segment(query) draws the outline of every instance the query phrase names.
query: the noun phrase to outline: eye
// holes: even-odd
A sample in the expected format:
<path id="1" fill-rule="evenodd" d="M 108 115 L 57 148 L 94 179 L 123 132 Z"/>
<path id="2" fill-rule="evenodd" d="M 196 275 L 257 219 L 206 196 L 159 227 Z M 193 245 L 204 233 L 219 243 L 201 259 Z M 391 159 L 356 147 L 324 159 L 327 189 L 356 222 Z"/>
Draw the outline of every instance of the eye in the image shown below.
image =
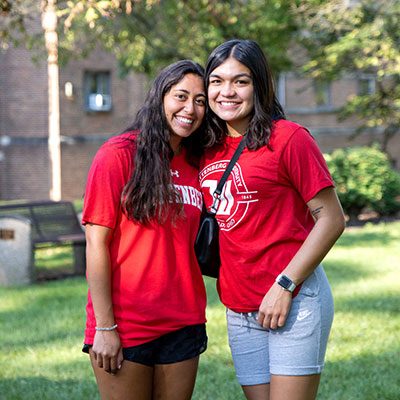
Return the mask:
<path id="1" fill-rule="evenodd" d="M 209 80 L 209 84 L 212 85 L 216 85 L 221 83 L 221 79 L 217 78 L 212 78 Z"/>
<path id="2" fill-rule="evenodd" d="M 205 106 L 206 103 L 204 99 L 202 98 L 197 98 L 199 99 L 195 99 L 195 103 L 202 106 Z"/>
<path id="3" fill-rule="evenodd" d="M 179 93 L 175 95 L 176 98 L 180 100 L 185 100 L 186 98 L 187 97 L 183 94 L 179 94 Z"/>
<path id="4" fill-rule="evenodd" d="M 244 79 L 239 79 L 235 82 L 239 85 L 245 85 L 249 84 L 249 81 Z"/>

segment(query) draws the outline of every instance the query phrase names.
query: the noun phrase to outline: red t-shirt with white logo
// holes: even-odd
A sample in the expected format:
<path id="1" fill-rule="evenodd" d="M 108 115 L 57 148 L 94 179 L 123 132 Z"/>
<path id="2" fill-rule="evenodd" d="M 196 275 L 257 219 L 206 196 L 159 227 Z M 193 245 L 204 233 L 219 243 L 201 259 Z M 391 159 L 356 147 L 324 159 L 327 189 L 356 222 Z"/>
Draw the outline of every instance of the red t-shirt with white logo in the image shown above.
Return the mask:
<path id="1" fill-rule="evenodd" d="M 91 223 L 111 228 L 113 232 L 109 247 L 110 251 L 112 282 L 112 299 L 115 318 L 123 347 L 135 346 L 157 338 L 176 329 L 205 322 L 206 293 L 201 273 L 194 252 L 194 244 L 202 208 L 202 199 L 198 179 L 198 169 L 188 164 L 185 158 L 185 151 L 172 159 L 170 168 L 175 187 L 182 194 L 185 216 L 181 219 L 177 219 L 174 226 L 169 217 L 162 225 L 155 223 L 143 225 L 127 219 L 120 206 L 121 194 L 132 173 L 134 154 L 132 150 L 133 142 L 124 140 L 130 134 L 124 134 L 111 139 L 103 145 L 97 153 L 92 164 L 87 181 L 82 223 Z M 89 292 L 87 307 L 87 324 L 85 332 L 85 343 L 93 344 L 96 323 L 91 298 Z"/>
<path id="2" fill-rule="evenodd" d="M 221 269 L 217 287 L 221 300 L 226 307 L 238 312 L 250 312 L 258 309 L 265 294 L 299 249 L 313 227 L 315 222 L 306 204 L 322 189 L 334 185 L 323 156 L 315 141 L 306 129 L 290 121 L 280 120 L 273 127 L 269 144 L 255 151 L 244 149 L 233 169 L 223 189 L 221 202 L 218 208 L 217 217 L 220 228 L 220 243 Z M 226 137 L 222 144 L 207 150 L 202 159 L 199 177 L 206 207 L 210 207 L 212 203 L 212 195 L 242 137 Z"/>

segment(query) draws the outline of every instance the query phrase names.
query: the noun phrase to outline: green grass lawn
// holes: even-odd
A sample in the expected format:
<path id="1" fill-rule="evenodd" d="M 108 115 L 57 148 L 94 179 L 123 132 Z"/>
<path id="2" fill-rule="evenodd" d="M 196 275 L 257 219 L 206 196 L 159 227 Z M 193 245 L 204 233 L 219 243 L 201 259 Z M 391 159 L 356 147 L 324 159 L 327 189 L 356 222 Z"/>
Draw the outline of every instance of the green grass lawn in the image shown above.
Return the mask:
<path id="1" fill-rule="evenodd" d="M 327 353 L 325 370 L 322 376 L 318 399 L 341 400 L 400 400 L 400 222 L 396 222 L 346 231 L 324 262 L 324 267 L 331 283 L 334 294 L 336 313 Z M 96 384 L 86 355 L 81 352 L 85 319 L 86 285 L 84 278 L 69 279 L 35 284 L 28 287 L 0 288 L 0 400 L 72 399 L 77 400 L 98 399 Z M 225 326 L 225 312 L 218 299 L 213 279 L 207 279 L 208 303 L 207 314 L 208 322 L 209 348 L 201 357 L 199 372 L 193 399 L 222 400 L 245 399 L 237 382 L 229 351 Z M 42 266 L 50 268 L 52 263 L 70 262 L 68 255 L 56 253 L 48 255 L 42 253 L 40 262 Z"/>

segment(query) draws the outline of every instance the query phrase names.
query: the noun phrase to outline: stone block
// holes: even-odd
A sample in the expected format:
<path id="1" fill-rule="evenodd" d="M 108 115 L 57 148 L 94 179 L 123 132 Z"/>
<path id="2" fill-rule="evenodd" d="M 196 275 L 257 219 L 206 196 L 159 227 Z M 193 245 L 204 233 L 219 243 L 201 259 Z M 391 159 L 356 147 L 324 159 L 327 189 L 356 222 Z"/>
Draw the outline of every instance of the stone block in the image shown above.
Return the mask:
<path id="1" fill-rule="evenodd" d="M 0 219 L 0 285 L 6 286 L 30 284 L 33 280 L 33 251 L 31 231 L 31 223 L 28 219 L 18 216 L 2 216 Z"/>

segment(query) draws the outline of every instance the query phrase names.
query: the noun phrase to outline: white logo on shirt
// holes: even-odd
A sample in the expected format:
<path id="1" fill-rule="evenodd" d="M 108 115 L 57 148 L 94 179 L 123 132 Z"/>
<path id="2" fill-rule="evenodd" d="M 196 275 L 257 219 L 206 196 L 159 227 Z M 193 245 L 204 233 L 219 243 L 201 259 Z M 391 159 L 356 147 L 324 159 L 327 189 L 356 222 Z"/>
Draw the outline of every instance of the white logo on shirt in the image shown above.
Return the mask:
<path id="1" fill-rule="evenodd" d="M 203 203 L 202 196 L 201 192 L 195 188 L 191 186 L 174 184 L 174 187 L 181 193 L 182 197 L 182 202 L 185 204 L 191 205 L 196 207 L 200 210 L 202 210 Z"/>
<path id="2" fill-rule="evenodd" d="M 232 195 L 231 190 L 232 181 L 230 180 L 225 183 L 221 195 L 221 201 L 217 213 L 219 215 L 230 215 L 231 210 L 234 204 L 234 199 Z M 207 188 L 208 186 L 210 195 L 213 194 L 217 187 L 218 181 L 216 180 L 205 180 L 202 185 L 202 187 Z"/>
<path id="3" fill-rule="evenodd" d="M 258 201 L 255 195 L 258 191 L 249 191 L 244 181 L 241 169 L 240 164 L 236 163 L 227 181 L 223 187 L 217 212 L 217 217 L 228 217 L 222 221 L 218 219 L 219 226 L 221 230 L 230 230 L 240 222 L 245 216 L 249 207 L 249 203 Z M 222 160 L 208 165 L 199 174 L 200 182 L 202 188 L 208 188 L 210 195 L 212 196 L 217 186 L 219 179 L 210 179 L 214 173 L 219 173 L 217 178 L 220 178 L 220 173 L 224 171 L 229 161 Z"/>
<path id="4" fill-rule="evenodd" d="M 171 176 L 174 176 L 179 177 L 179 173 L 178 170 L 173 171 L 171 170 L 170 169 Z"/>

